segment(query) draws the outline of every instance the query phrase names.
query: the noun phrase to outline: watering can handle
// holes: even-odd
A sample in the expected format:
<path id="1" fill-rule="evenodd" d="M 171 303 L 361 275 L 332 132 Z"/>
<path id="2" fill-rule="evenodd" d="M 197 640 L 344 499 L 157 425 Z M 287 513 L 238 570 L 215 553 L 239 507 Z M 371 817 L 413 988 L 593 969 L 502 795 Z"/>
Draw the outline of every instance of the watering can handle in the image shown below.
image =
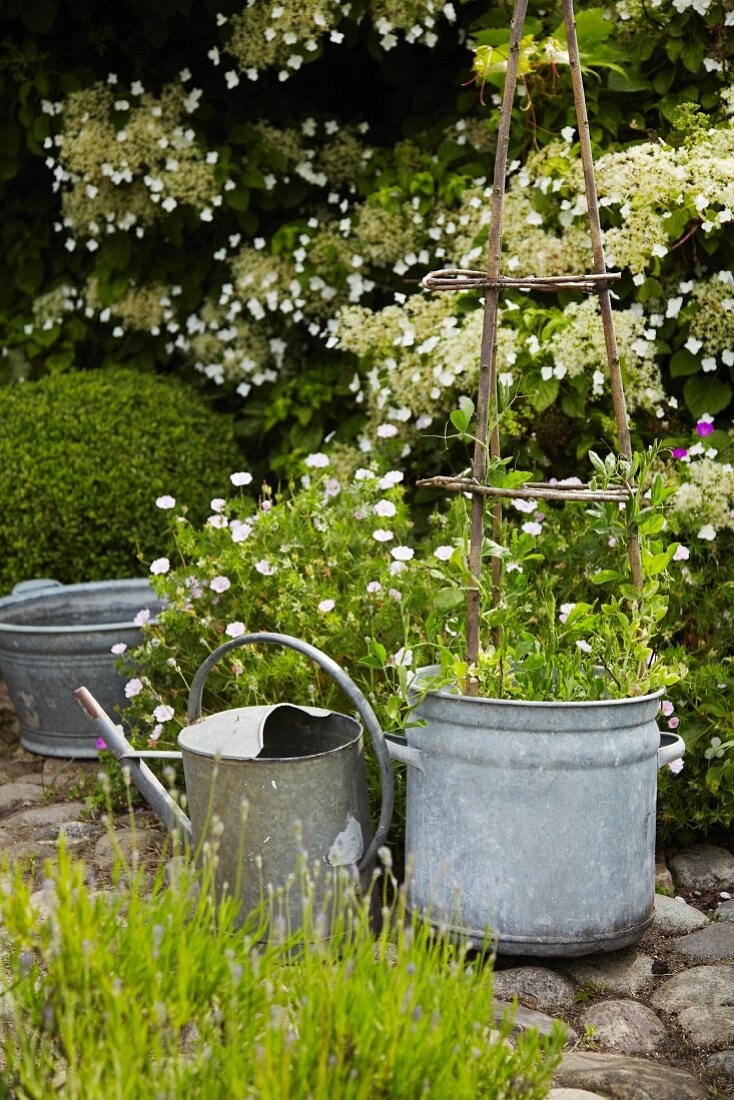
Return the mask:
<path id="1" fill-rule="evenodd" d="M 262 632 L 240 636 L 221 645 L 207 657 L 197 671 L 192 681 L 188 701 L 187 720 L 190 725 L 201 717 L 202 698 L 205 681 L 212 668 L 225 654 L 242 645 L 262 643 L 283 646 L 294 650 L 308 657 L 327 672 L 354 705 L 370 735 L 379 766 L 381 785 L 381 811 L 377 829 L 371 842 L 358 865 L 360 871 L 371 864 L 379 848 L 384 842 L 392 817 L 394 805 L 394 789 L 393 774 L 385 738 L 374 711 L 366 697 L 349 676 L 335 661 L 316 647 L 288 635 Z"/>

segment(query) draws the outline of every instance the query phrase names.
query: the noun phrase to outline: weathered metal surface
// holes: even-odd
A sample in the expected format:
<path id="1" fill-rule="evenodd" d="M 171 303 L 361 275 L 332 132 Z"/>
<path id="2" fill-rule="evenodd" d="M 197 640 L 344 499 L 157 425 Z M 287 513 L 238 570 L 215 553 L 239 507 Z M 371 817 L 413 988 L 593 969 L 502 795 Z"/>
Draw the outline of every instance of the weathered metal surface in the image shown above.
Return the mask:
<path id="1" fill-rule="evenodd" d="M 407 729 L 408 750 L 419 754 L 422 769 L 408 767 L 406 862 L 411 869 L 410 903 L 432 923 L 446 923 L 454 932 L 481 940 L 487 930 L 497 935 L 500 954 L 575 955 L 620 948 L 636 941 L 651 923 L 654 892 L 654 852 L 657 767 L 673 753 L 682 755 L 683 741 L 664 747 L 655 721 L 661 693 L 636 699 L 570 703 L 519 702 L 458 696 L 447 691 L 433 691 L 416 704 L 415 715 L 426 723 Z"/>
<path id="2" fill-rule="evenodd" d="M 20 720 L 22 745 L 31 752 L 58 757 L 96 758 L 95 735 L 84 723 L 71 693 L 82 682 L 87 682 L 104 708 L 112 714 L 125 705 L 124 682 L 115 666 L 116 658 L 110 651 L 112 645 L 121 642 L 132 648 L 141 641 L 141 631 L 132 620 L 145 606 L 154 614 L 161 604 L 146 579 L 135 579 L 64 586 L 54 582 L 23 582 L 12 595 L 0 600 L 0 670 Z"/>

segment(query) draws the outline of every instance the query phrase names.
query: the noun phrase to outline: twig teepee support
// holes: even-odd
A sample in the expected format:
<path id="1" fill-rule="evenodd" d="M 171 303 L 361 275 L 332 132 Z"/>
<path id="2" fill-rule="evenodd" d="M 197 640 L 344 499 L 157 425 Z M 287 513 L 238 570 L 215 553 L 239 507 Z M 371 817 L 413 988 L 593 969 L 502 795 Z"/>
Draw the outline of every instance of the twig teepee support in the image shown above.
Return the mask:
<path id="1" fill-rule="evenodd" d="M 487 278 L 488 284 L 485 299 L 477 409 L 477 435 L 472 466 L 473 479 L 481 485 L 487 472 L 487 436 L 489 431 L 489 453 L 492 458 L 499 458 L 500 450 L 496 364 L 500 266 L 501 262 L 502 220 L 511 118 L 519 65 L 519 53 L 528 0 L 516 0 L 510 30 L 510 43 L 500 116 L 494 170 L 488 250 Z M 479 654 L 479 579 L 481 571 L 484 530 L 484 497 L 474 493 L 472 500 L 469 568 L 476 583 L 467 592 L 467 661 L 470 666 L 476 666 Z M 499 602 L 501 565 L 499 557 L 492 557 L 492 590 L 494 607 Z M 498 541 L 502 512 L 501 500 L 497 499 L 493 506 L 493 540 Z M 474 685 L 471 678 L 467 688 L 472 694 Z"/>
<path id="2" fill-rule="evenodd" d="M 594 490 L 585 485 L 574 486 L 527 484 L 514 490 L 484 485 L 489 459 L 500 458 L 499 416 L 497 390 L 497 340 L 499 295 L 502 289 L 557 291 L 561 289 L 598 293 L 620 452 L 628 460 L 632 455 L 627 411 L 613 320 L 610 284 L 620 276 L 606 271 L 591 145 L 572 0 L 563 0 L 569 60 L 585 185 L 594 267 L 594 274 L 547 277 L 509 278 L 500 274 L 503 211 L 511 116 L 517 83 L 520 46 L 529 0 L 516 0 L 510 28 L 510 43 L 500 112 L 492 191 L 487 272 L 450 268 L 429 273 L 421 283 L 426 290 L 483 290 L 485 296 L 477 407 L 477 426 L 471 478 L 439 477 L 421 480 L 418 485 L 440 487 L 447 491 L 469 493 L 472 498 L 469 567 L 474 582 L 467 592 L 467 663 L 475 667 L 479 654 L 479 584 L 484 536 L 484 502 L 487 495 L 495 498 L 492 508 L 492 537 L 497 543 L 502 513 L 501 498 L 626 501 L 634 486 L 616 490 Z M 641 554 L 637 532 L 631 534 L 628 549 L 634 588 L 642 592 Z M 501 566 L 499 557 L 492 556 L 492 606 L 499 603 Z M 476 682 L 469 676 L 467 693 L 476 694 Z"/>

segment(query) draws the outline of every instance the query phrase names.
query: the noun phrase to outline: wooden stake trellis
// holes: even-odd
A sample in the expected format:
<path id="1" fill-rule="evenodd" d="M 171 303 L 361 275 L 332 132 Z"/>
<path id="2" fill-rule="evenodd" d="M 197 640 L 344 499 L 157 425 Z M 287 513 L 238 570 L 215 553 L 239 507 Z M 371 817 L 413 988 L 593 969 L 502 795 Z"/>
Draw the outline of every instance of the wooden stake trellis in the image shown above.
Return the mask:
<path id="1" fill-rule="evenodd" d="M 421 282 L 426 289 L 436 291 L 482 290 L 485 296 L 476 420 L 477 426 L 471 478 L 439 477 L 420 480 L 417 485 L 439 487 L 446 491 L 470 493 L 472 497 L 469 569 L 476 582 L 467 593 L 467 660 L 470 667 L 475 666 L 479 655 L 479 579 L 481 570 L 485 498 L 495 497 L 492 509 L 492 540 L 499 542 L 503 498 L 540 499 L 583 501 L 626 501 L 631 491 L 625 488 L 600 490 L 584 485 L 529 483 L 514 489 L 484 485 L 489 457 L 493 460 L 500 458 L 500 444 L 497 387 L 497 340 L 499 296 L 502 290 L 579 291 L 598 294 L 608 363 L 620 456 L 630 460 L 632 456 L 627 410 L 613 320 L 610 284 L 621 276 L 606 270 L 589 128 L 572 0 L 563 0 L 569 60 L 587 202 L 594 270 L 589 274 L 548 277 L 507 278 L 500 273 L 503 212 L 511 115 L 517 82 L 520 46 L 529 0 L 516 0 L 511 23 L 510 45 L 500 113 L 494 170 L 486 272 L 452 267 L 431 272 Z M 641 592 L 643 586 L 639 538 L 635 531 L 627 543 L 633 584 Z M 500 595 L 500 558 L 492 556 L 492 605 L 497 606 Z M 472 680 L 467 689 L 472 693 Z"/>

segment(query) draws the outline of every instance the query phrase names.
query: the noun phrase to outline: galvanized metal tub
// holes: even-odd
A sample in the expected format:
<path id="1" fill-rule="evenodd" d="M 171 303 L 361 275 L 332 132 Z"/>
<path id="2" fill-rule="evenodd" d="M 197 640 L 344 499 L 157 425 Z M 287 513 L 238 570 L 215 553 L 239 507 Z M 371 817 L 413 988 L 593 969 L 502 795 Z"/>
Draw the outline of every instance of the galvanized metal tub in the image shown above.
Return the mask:
<path id="1" fill-rule="evenodd" d="M 654 891 L 655 811 L 658 767 L 683 754 L 683 740 L 668 734 L 664 745 L 655 721 L 661 693 L 633 699 L 570 703 L 509 701 L 467 697 L 443 690 L 429 692 L 417 701 L 414 714 L 426 724 L 407 730 L 407 746 L 390 744 L 391 755 L 408 763 L 406 858 L 410 871 L 410 904 L 432 923 L 448 925 L 454 934 L 481 939 L 488 933 L 495 936 L 499 953 L 550 956 L 575 955 L 619 949 L 636 941 L 652 922 Z"/>
<path id="2" fill-rule="evenodd" d="M 116 668 L 111 646 L 121 642 L 132 648 L 141 641 L 141 632 L 132 619 L 145 607 L 154 615 L 162 606 L 147 580 L 131 579 L 64 586 L 53 580 L 23 582 L 15 588 L 12 595 L 0 600 L 0 670 L 21 723 L 21 744 L 31 752 L 54 757 L 96 758 L 95 735 L 84 720 L 72 693 L 81 681 L 87 681 L 104 707 L 112 712 L 125 705 L 124 682 Z"/>

